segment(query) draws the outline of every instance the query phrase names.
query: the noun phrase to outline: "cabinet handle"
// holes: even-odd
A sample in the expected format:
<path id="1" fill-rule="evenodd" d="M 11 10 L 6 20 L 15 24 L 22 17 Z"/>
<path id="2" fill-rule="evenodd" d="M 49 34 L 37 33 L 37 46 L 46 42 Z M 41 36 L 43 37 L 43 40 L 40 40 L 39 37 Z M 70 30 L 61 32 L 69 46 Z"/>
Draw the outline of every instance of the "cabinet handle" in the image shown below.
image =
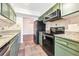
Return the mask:
<path id="1" fill-rule="evenodd" d="M 60 41 L 62 42 L 56 42 L 63 45 L 68 45 L 70 43 L 66 42 Z"/>

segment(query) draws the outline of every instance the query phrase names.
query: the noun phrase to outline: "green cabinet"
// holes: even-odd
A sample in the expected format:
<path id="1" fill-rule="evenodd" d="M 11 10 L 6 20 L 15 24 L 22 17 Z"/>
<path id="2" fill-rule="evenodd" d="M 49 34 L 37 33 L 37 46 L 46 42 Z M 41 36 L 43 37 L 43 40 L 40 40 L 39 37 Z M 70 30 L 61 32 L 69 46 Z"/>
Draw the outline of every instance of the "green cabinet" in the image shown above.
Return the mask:
<path id="1" fill-rule="evenodd" d="M 79 10 L 79 3 L 57 3 L 53 6 L 43 14 L 39 17 L 39 20 L 45 20 L 43 21 L 47 20 L 44 18 L 49 16 L 48 15 L 52 13 L 58 9 L 62 10 L 61 11 L 61 16 L 65 16 L 71 14 L 75 12 L 78 12 Z"/>
<path id="2" fill-rule="evenodd" d="M 10 56 L 17 56 L 18 54 L 20 43 L 20 34 L 17 35 L 17 36 L 13 38 L 11 43 L 13 42 L 12 46 L 11 44 L 10 53 Z"/>
<path id="3" fill-rule="evenodd" d="M 43 32 L 39 32 L 39 43 L 42 47 L 42 44 Z"/>
<path id="4" fill-rule="evenodd" d="M 10 20 L 14 22 L 16 21 L 16 15 L 10 4 L 6 3 L 0 3 L 0 15 L 9 20 Z"/>
<path id="5" fill-rule="evenodd" d="M 73 56 L 73 54 L 66 50 L 70 50 L 68 49 L 62 45 L 56 43 L 55 46 L 55 56 Z"/>
<path id="6" fill-rule="evenodd" d="M 16 16 L 12 8 L 8 8 L 10 9 L 10 19 L 14 21 L 16 20 L 16 18 L 15 20 Z"/>
<path id="7" fill-rule="evenodd" d="M 57 3 L 53 6 L 42 15 L 39 17 L 39 20 L 42 21 L 46 21 L 49 20 L 44 18 L 49 17 L 49 15 L 56 11 L 58 9 L 60 9 L 60 3 Z"/>
<path id="8" fill-rule="evenodd" d="M 79 42 L 76 42 L 65 38 L 59 37 L 55 37 L 55 56 L 79 56 Z"/>
<path id="9" fill-rule="evenodd" d="M 60 3 L 56 3 L 50 10 L 50 14 L 51 13 L 57 10 L 58 9 L 60 9 Z"/>
<path id="10" fill-rule="evenodd" d="M 5 17 L 9 18 L 9 5 L 6 3 L 2 3 L 2 15 Z"/>
<path id="11" fill-rule="evenodd" d="M 19 33 L 16 38 L 17 39 L 15 45 L 16 45 L 15 48 L 15 55 L 18 55 L 19 50 L 20 46 L 20 41 L 21 37 Z"/>
<path id="12" fill-rule="evenodd" d="M 10 49 L 10 56 L 16 56 L 16 51 L 15 53 L 16 49 L 15 51 L 16 46 L 15 48 L 16 44 L 16 40 L 12 45 Z M 15 39 L 16 38 L 12 39 L 15 40 Z"/>
<path id="13" fill-rule="evenodd" d="M 70 14 L 74 12 L 79 11 L 79 3 L 61 3 L 61 5 L 60 5 L 62 13 L 61 12 L 62 16 Z"/>

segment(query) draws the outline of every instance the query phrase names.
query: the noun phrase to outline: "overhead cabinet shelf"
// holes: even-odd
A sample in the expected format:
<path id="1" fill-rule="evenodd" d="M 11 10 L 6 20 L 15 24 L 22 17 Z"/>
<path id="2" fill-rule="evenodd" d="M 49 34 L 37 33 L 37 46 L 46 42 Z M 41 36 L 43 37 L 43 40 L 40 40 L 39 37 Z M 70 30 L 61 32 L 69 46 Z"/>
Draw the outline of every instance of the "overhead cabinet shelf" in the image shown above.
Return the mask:
<path id="1" fill-rule="evenodd" d="M 2 19 L 4 21 L 12 23 L 15 23 L 16 15 L 14 11 L 11 6 L 7 3 L 0 3 L 0 19 Z"/>

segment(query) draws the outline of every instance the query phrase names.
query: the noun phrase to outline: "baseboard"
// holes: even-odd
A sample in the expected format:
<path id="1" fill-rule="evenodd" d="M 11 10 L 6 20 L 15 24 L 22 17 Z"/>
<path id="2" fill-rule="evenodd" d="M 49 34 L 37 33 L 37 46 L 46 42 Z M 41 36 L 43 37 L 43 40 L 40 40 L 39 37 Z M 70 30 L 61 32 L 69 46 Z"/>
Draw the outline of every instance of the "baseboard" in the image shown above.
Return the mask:
<path id="1" fill-rule="evenodd" d="M 22 36 L 28 36 L 33 35 L 35 34 L 25 34 Z"/>

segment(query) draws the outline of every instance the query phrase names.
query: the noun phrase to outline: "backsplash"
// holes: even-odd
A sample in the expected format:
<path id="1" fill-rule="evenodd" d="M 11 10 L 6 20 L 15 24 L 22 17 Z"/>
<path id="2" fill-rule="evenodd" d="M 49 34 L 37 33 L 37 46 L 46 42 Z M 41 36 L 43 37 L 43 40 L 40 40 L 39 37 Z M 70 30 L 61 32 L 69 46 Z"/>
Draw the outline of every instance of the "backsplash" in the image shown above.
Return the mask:
<path id="1" fill-rule="evenodd" d="M 46 31 L 49 31 L 50 27 L 57 26 L 65 26 L 66 31 L 74 31 L 74 32 L 78 31 L 79 33 L 78 29 L 79 31 L 79 12 L 73 14 L 72 15 L 66 16 L 59 20 L 51 22 L 46 22 Z"/>
<path id="2" fill-rule="evenodd" d="M 3 30 L 8 28 L 12 26 L 13 24 L 14 26 L 14 24 L 7 22 L 0 20 L 0 30 Z"/>

